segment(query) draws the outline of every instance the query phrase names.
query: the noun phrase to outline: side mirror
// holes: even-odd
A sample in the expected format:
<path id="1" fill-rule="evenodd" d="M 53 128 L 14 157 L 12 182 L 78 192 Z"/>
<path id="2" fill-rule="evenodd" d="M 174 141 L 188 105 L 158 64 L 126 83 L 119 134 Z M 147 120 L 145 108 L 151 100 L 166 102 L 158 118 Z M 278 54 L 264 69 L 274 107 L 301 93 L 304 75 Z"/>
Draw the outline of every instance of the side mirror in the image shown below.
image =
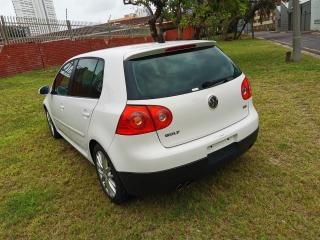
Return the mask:
<path id="1" fill-rule="evenodd" d="M 50 91 L 50 87 L 48 86 L 42 86 L 40 89 L 39 87 L 38 94 L 43 95 L 47 95 Z"/>

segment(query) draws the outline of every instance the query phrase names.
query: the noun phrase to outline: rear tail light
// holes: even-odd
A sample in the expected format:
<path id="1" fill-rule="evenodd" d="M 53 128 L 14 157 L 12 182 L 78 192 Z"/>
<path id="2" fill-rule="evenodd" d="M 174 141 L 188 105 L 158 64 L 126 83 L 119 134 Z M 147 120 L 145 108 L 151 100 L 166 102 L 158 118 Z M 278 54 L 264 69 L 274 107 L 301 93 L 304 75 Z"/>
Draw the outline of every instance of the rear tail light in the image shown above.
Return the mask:
<path id="1" fill-rule="evenodd" d="M 124 110 L 119 120 L 116 132 L 116 134 L 123 135 L 138 135 L 156 131 L 168 127 L 171 123 L 173 118 L 170 110 L 162 106 L 153 106 L 131 105 L 127 105 Z"/>
<path id="2" fill-rule="evenodd" d="M 245 100 L 247 100 L 252 97 L 252 92 L 249 82 L 247 78 L 245 78 L 242 83 L 241 86 L 241 90 L 242 98 Z"/>

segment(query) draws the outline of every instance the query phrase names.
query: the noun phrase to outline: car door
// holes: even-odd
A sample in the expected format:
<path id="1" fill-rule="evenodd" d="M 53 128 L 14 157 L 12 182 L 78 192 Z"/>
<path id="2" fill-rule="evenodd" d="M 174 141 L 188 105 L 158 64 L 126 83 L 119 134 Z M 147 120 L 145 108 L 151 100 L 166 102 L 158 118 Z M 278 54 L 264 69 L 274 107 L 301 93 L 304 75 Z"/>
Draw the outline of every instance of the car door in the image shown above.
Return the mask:
<path id="1" fill-rule="evenodd" d="M 62 121 L 67 128 L 66 135 L 69 138 L 82 149 L 86 151 L 88 147 L 87 140 L 87 134 L 92 114 L 97 104 L 102 88 L 104 61 L 96 58 L 81 58 L 76 61 L 75 68 L 70 87 L 68 100 L 63 103 L 64 113 L 63 111 Z"/>
<path id="2" fill-rule="evenodd" d="M 75 61 L 70 61 L 65 64 L 62 67 L 58 73 L 55 79 L 52 89 L 50 97 L 50 108 L 52 117 L 56 127 L 59 130 L 65 135 L 67 134 L 68 128 L 65 122 L 64 122 L 65 102 L 67 102 L 69 98 L 70 82 L 73 73 Z"/>

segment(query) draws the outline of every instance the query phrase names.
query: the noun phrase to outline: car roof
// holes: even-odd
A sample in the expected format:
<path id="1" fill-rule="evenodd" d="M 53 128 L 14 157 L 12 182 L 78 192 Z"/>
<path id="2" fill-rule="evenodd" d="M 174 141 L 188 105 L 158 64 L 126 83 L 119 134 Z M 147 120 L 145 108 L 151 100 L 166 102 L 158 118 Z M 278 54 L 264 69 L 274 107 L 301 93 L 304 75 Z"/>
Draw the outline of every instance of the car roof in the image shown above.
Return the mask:
<path id="1" fill-rule="evenodd" d="M 215 41 L 203 40 L 187 40 L 182 41 L 168 41 L 164 43 L 159 43 L 155 42 L 138 44 L 122 46 L 118 47 L 102 49 L 103 50 L 94 51 L 78 55 L 72 58 L 91 57 L 97 57 L 105 59 L 106 58 L 111 55 L 114 56 L 116 55 L 120 57 L 127 58 L 134 55 L 140 55 L 144 53 L 157 51 L 158 50 L 181 46 L 191 44 L 196 44 L 197 46 L 201 46 L 205 45 L 206 46 L 215 45 Z"/>

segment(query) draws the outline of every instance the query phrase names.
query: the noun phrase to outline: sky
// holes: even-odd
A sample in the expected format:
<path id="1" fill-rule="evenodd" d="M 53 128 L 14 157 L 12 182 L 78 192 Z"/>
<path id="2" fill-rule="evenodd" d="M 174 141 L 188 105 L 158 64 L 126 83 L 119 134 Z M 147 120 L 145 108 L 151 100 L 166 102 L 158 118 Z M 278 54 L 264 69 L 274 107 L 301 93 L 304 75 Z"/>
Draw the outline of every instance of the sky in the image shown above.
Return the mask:
<path id="1" fill-rule="evenodd" d="M 134 6 L 128 5 L 124 5 L 122 0 L 53 0 L 54 5 L 56 13 L 58 19 L 65 19 L 66 15 L 66 7 L 68 10 L 68 19 L 71 20 L 83 21 L 98 22 L 106 22 L 111 14 L 111 19 L 121 18 L 125 14 L 131 13 L 135 10 Z M 15 16 L 13 5 L 11 0 L 0 0 L 0 15 L 9 16 Z"/>

